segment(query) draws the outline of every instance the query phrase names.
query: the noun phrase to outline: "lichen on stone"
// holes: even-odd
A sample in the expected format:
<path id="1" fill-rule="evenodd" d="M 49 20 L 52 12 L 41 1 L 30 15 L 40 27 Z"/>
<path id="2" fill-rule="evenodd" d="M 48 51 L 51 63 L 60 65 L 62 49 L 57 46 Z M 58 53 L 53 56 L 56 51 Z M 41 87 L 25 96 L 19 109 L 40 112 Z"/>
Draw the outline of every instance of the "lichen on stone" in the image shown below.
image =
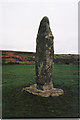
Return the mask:
<path id="1" fill-rule="evenodd" d="M 51 88 L 50 85 L 52 85 L 48 83 L 50 83 L 51 80 L 52 82 L 52 72 L 53 56 L 53 38 L 54 38 L 51 31 L 48 17 L 45 16 L 41 21 L 40 24 L 37 36 L 36 43 L 37 43 L 36 46 L 36 58 L 35 56 L 36 62 L 36 80 L 37 86 L 40 90 L 40 88 L 44 90 L 45 89 L 45 85 L 47 89 Z"/>

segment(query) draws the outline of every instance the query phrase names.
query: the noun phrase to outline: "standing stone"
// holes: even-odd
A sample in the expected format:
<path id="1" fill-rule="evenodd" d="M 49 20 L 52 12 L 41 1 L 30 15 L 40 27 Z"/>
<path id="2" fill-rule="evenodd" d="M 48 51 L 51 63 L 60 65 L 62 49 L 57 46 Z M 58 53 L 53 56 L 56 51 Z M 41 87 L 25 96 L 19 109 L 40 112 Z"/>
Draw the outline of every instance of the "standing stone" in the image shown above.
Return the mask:
<path id="1" fill-rule="evenodd" d="M 37 36 L 36 43 L 36 55 L 35 59 L 36 69 L 36 84 L 30 85 L 30 86 L 23 89 L 24 90 L 35 95 L 38 95 L 42 97 L 57 96 L 61 95 L 65 92 L 61 89 L 57 88 L 53 88 L 53 83 L 52 76 L 53 70 L 52 72 L 53 68 L 53 58 L 54 54 L 53 43 L 53 38 L 54 38 L 51 31 L 48 17 L 45 17 L 41 20 Z"/>
<path id="2" fill-rule="evenodd" d="M 48 17 L 43 17 L 43 19 L 41 20 L 37 36 L 36 43 L 36 77 L 37 89 L 44 90 L 49 90 L 53 88 L 52 74 L 53 64 L 53 56 L 54 52 L 53 45 L 53 38 L 54 38 L 51 31 Z"/>

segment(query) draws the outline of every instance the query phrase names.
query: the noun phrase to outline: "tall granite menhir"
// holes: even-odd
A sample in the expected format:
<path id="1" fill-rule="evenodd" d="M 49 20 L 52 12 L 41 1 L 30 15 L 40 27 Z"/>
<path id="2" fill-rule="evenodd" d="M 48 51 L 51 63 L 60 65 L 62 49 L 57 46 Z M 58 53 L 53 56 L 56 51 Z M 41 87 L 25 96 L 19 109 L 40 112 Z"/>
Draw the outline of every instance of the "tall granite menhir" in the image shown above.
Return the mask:
<path id="1" fill-rule="evenodd" d="M 53 45 L 53 38 L 54 38 L 51 31 L 48 17 L 43 17 L 43 19 L 41 20 L 37 36 L 36 43 L 36 59 L 35 57 L 36 63 L 36 77 L 37 89 L 44 90 L 49 90 L 53 88 L 52 73 L 53 67 L 52 69 L 53 63 L 53 56 L 54 52 Z"/>
<path id="2" fill-rule="evenodd" d="M 42 97 L 57 96 L 62 95 L 64 93 L 62 89 L 54 88 L 53 85 L 52 75 L 53 71 L 53 59 L 54 53 L 53 44 L 53 40 L 54 38 L 51 31 L 48 17 L 43 17 L 43 19 L 41 20 L 37 36 L 36 43 L 36 54 L 35 58 L 36 74 L 36 83 L 28 87 L 24 88 L 24 90 L 35 95 L 38 95 Z"/>

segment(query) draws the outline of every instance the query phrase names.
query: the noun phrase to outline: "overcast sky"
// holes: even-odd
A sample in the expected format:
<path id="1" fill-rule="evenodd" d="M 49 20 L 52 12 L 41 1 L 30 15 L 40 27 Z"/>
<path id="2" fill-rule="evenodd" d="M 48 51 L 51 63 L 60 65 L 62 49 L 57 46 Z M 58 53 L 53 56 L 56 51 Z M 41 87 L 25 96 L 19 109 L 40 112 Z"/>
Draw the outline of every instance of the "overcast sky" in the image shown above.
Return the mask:
<path id="1" fill-rule="evenodd" d="M 4 0 L 0 3 L 0 38 L 1 40 L 0 45 L 0 49 L 5 50 L 13 50 L 20 51 L 35 52 L 36 50 L 36 39 L 39 26 L 41 20 L 44 16 L 48 16 L 50 22 L 50 26 L 53 34 L 54 36 L 54 52 L 59 54 L 74 54 L 78 53 L 78 4 L 77 0 L 11 0 L 13 1 L 7 0 L 8 1 Z"/>

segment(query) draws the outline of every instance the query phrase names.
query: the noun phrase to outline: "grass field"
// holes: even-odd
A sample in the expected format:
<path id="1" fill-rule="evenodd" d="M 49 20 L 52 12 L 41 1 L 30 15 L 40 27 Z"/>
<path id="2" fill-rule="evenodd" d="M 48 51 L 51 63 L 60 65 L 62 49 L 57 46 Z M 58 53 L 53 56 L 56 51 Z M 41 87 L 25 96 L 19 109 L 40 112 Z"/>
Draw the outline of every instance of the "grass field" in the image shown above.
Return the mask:
<path id="1" fill-rule="evenodd" d="M 64 94 L 62 96 L 56 97 L 50 97 L 46 98 L 38 96 L 33 95 L 28 93 L 24 91 L 22 91 L 23 88 L 30 85 L 35 83 L 35 65 L 3 65 L 2 68 L 2 96 L 2 114 L 3 118 L 18 118 L 37 117 L 78 117 L 78 65 L 68 64 L 70 65 L 62 64 L 55 64 L 53 67 L 53 81 L 54 87 L 63 89 L 64 90 Z"/>

